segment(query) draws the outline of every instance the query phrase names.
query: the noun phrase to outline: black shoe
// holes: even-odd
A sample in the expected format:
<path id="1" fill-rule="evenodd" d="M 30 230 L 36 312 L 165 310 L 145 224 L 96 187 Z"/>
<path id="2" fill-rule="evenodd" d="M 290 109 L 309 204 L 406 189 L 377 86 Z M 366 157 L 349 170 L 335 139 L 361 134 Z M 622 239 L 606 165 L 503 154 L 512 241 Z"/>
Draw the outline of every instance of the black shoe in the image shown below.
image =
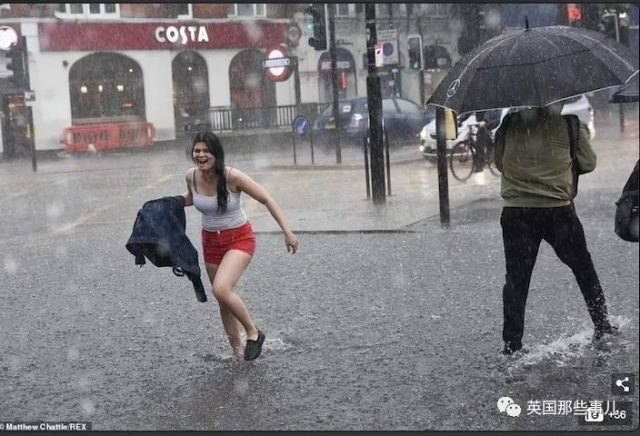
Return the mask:
<path id="1" fill-rule="evenodd" d="M 593 340 L 596 341 L 600 340 L 606 333 L 610 335 L 615 336 L 619 334 L 619 327 L 611 324 L 607 322 L 604 326 L 594 328 Z"/>
<path id="2" fill-rule="evenodd" d="M 503 348 L 502 353 L 504 355 L 511 355 L 518 351 L 522 349 L 522 343 L 520 342 L 510 341 L 506 341 Z"/>
<path id="3" fill-rule="evenodd" d="M 256 359 L 261 354 L 262 346 L 264 342 L 265 338 L 265 334 L 258 329 L 258 339 L 254 340 L 247 339 L 245 347 L 244 356 L 244 360 L 248 361 Z"/>

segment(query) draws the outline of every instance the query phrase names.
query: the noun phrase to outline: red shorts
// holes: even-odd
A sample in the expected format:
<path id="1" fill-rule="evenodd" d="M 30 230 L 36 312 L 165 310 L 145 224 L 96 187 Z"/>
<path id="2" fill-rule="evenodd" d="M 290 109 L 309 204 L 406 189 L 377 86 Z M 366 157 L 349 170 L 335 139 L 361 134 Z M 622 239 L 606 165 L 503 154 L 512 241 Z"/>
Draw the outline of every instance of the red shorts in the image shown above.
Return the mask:
<path id="1" fill-rule="evenodd" d="M 219 265 L 226 252 L 232 249 L 243 251 L 253 256 L 256 248 L 256 240 L 251 223 L 248 220 L 245 224 L 237 228 L 218 231 L 209 231 L 202 228 L 202 242 L 205 262 L 211 264 Z"/>

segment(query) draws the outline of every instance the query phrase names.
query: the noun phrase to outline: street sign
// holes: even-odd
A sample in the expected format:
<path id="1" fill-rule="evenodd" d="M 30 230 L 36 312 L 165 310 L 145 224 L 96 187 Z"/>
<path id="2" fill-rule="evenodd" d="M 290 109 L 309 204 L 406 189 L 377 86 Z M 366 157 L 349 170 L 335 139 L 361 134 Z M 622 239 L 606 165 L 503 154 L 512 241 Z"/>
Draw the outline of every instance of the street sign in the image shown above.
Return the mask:
<path id="1" fill-rule="evenodd" d="M 36 91 L 30 90 L 25 90 L 24 93 L 24 98 L 26 106 L 31 107 L 32 107 L 36 99 L 35 92 Z"/>
<path id="2" fill-rule="evenodd" d="M 268 50 L 266 58 L 263 62 L 263 66 L 266 70 L 267 76 L 273 81 L 283 81 L 288 79 L 291 73 L 291 59 L 287 57 L 286 49 L 281 46 L 277 46 Z"/>
<path id="3" fill-rule="evenodd" d="M 384 57 L 383 53 L 384 45 L 381 43 L 377 43 L 375 47 L 375 66 L 379 68 L 383 66 L 384 64 Z"/>
<path id="4" fill-rule="evenodd" d="M 293 123 L 293 128 L 294 132 L 299 136 L 305 136 L 309 134 L 310 130 L 310 122 L 309 118 L 303 115 L 299 115 L 294 118 Z"/>
<path id="5" fill-rule="evenodd" d="M 268 68 L 285 67 L 291 65 L 291 61 L 290 58 L 277 58 L 273 59 L 267 59 L 263 61 L 263 66 L 264 68 Z"/>
<path id="6" fill-rule="evenodd" d="M 398 48 L 398 37 L 396 29 L 384 29 L 377 31 L 377 42 L 383 45 L 384 66 L 385 65 L 399 64 Z"/>
<path id="7" fill-rule="evenodd" d="M 336 68 L 339 70 L 350 70 L 351 68 L 351 62 L 347 61 L 337 61 L 336 64 Z M 331 61 L 322 61 L 320 64 L 320 70 L 324 71 L 331 70 Z"/>

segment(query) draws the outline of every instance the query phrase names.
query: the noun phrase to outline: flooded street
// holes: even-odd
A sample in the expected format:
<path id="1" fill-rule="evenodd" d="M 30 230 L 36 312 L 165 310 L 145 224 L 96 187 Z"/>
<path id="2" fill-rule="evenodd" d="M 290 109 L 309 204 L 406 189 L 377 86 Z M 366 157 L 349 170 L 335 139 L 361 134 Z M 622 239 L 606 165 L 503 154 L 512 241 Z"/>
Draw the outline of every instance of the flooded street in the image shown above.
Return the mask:
<path id="1" fill-rule="evenodd" d="M 0 433 L 15 431 L 180 431 L 445 431 L 454 434 L 473 431 L 637 431 L 640 424 L 640 263 L 637 236 L 637 173 L 640 139 L 638 99 L 639 8 L 637 3 L 218 3 L 11 3 L 0 5 Z"/>
<path id="2" fill-rule="evenodd" d="M 257 323 L 267 336 L 262 356 L 254 362 L 235 362 L 224 334 L 214 298 L 199 304 L 187 279 L 174 276 L 169 268 L 137 267 L 124 246 L 138 209 L 146 199 L 182 193 L 187 162 L 178 152 L 164 151 L 141 155 L 84 158 L 71 170 L 69 161 L 42 163 L 41 170 L 15 191 L 2 188 L 2 217 L 0 222 L 2 250 L 0 274 L 4 310 L 0 330 L 0 408 L 3 420 L 40 421 L 88 420 L 96 430 L 583 430 L 582 416 L 531 413 L 529 401 L 633 401 L 633 424 L 605 428 L 628 430 L 638 426 L 638 247 L 617 238 L 613 232 L 613 204 L 637 156 L 637 139 L 615 141 L 619 148 L 614 152 L 605 132 L 595 144 L 600 163 L 594 174 L 582 178 L 577 205 L 614 322 L 620 325 L 621 335 L 591 344 L 592 326 L 573 275 L 545 243 L 541 246 L 529 293 L 523 352 L 510 357 L 500 355 L 504 261 L 500 225 L 499 177 L 460 183 L 451 180 L 452 222 L 449 230 L 439 226 L 436 173 L 432 165 L 420 159 L 393 164 L 394 195 L 373 215 L 364 194 L 362 169 L 272 170 L 265 166 L 247 170 L 279 196 L 301 238 L 300 252 L 286 257 L 282 236 L 262 221 L 261 210 L 247 204 L 248 215 L 255 218 L 259 251 L 240 283 L 239 291 Z M 611 374 L 635 374 L 635 392 L 630 396 L 613 395 Z M 495 403 L 506 395 L 522 408 L 518 418 L 501 414 Z M 198 249 L 200 242 L 198 215 L 189 209 L 187 232 Z M 0 164 L 3 180 L 21 173 L 27 166 Z"/>

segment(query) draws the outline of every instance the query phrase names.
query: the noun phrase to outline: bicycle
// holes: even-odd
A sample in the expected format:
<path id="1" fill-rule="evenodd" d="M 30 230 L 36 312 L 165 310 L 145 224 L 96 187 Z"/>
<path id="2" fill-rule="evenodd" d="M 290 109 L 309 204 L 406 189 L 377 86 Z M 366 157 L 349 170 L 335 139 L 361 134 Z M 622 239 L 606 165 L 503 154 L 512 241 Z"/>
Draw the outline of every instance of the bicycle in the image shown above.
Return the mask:
<path id="1" fill-rule="evenodd" d="M 478 155 L 480 150 L 478 144 L 477 139 L 480 123 L 469 125 L 468 133 L 464 140 L 455 145 L 451 150 L 449 156 L 449 164 L 452 175 L 458 180 L 463 182 L 469 179 L 477 167 L 481 172 L 486 166 L 495 177 L 500 174 L 495 165 L 493 139 L 488 131 L 489 137 L 488 144 L 483 152 Z"/>

